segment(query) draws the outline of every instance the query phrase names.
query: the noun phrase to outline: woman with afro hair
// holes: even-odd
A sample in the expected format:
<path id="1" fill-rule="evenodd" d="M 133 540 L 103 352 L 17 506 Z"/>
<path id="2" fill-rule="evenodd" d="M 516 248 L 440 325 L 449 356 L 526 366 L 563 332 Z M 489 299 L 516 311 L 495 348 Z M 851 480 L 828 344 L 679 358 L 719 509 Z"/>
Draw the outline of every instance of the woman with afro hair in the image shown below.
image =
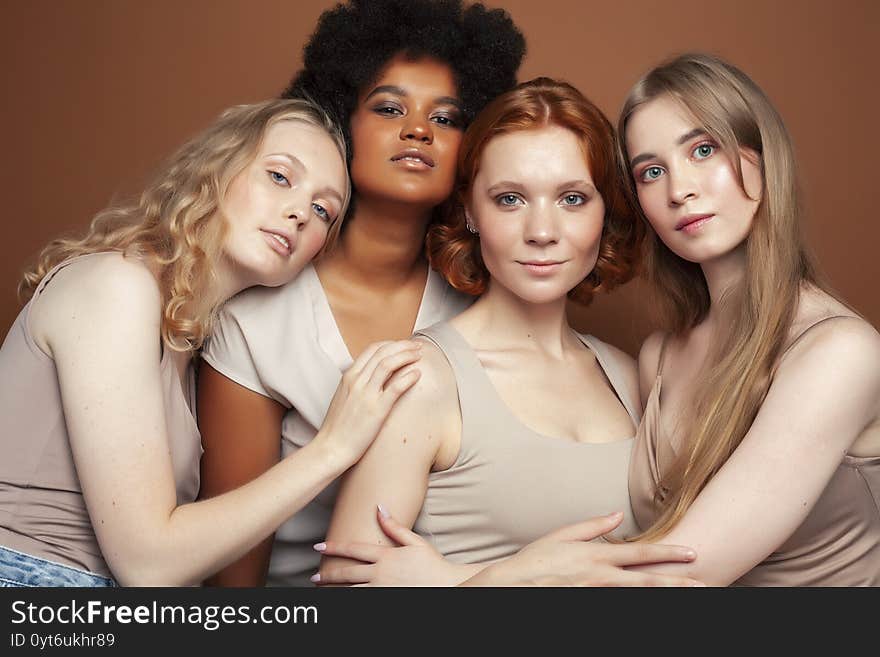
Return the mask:
<path id="1" fill-rule="evenodd" d="M 428 265 L 424 242 L 429 225 L 452 191 L 459 145 L 467 123 L 490 99 L 516 85 L 516 73 L 525 50 L 525 40 L 506 12 L 476 4 L 465 7 L 460 0 L 356 0 L 325 11 L 304 51 L 304 67 L 282 95 L 311 98 L 334 116 L 346 135 L 353 188 L 352 201 L 339 236 L 293 283 L 267 293 L 244 293 L 231 300 L 219 316 L 214 334 L 204 350 L 197 399 L 204 452 L 201 463 L 201 498 L 212 497 L 245 484 L 312 440 L 321 424 L 342 375 L 370 342 L 408 338 L 414 331 L 452 317 L 469 305 L 470 299 L 449 287 Z M 325 537 L 336 493 L 332 485 L 277 531 L 244 557 L 208 582 L 220 585 L 307 585 L 320 557 L 311 546 Z"/>

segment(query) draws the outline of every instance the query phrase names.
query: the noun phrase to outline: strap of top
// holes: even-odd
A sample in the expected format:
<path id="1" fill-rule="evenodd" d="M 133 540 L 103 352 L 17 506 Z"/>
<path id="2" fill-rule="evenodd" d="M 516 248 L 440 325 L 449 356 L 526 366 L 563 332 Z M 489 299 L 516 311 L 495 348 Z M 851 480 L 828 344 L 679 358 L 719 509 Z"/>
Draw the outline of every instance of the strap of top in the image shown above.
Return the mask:
<path id="1" fill-rule="evenodd" d="M 658 358 L 658 364 L 657 368 L 656 377 L 661 375 L 664 362 L 664 358 L 667 345 L 670 334 L 669 333 L 665 333 L 662 339 L 661 346 Z"/>
<path id="2" fill-rule="evenodd" d="M 628 389 L 621 379 L 619 363 L 614 355 L 604 343 L 593 336 L 577 333 L 579 338 L 595 356 L 600 367 L 610 383 L 613 391 L 636 426 L 638 426 L 641 419 L 641 411 L 640 404 L 634 402 L 630 397 Z"/>
<path id="3" fill-rule="evenodd" d="M 119 251 L 101 251 L 82 254 L 64 260 L 53 267 L 43 276 L 33 294 L 32 299 L 37 298 L 52 279 L 61 269 L 72 263 L 92 256 L 101 255 L 108 253 L 114 253 Z"/>
<path id="4" fill-rule="evenodd" d="M 475 352 L 460 333 L 447 322 L 443 321 L 418 331 L 414 335 L 426 337 L 438 347 L 444 355 L 451 368 L 458 387 L 460 406 L 464 420 L 465 416 L 470 416 L 470 408 L 479 413 L 481 406 L 494 398 L 494 388 Z"/>
<path id="5" fill-rule="evenodd" d="M 783 350 L 777 359 L 772 371 L 773 375 L 778 368 L 786 354 L 796 345 L 800 342 L 802 338 L 816 327 L 830 320 L 841 318 L 847 318 L 852 317 L 847 315 L 831 315 L 820 319 L 809 325 L 796 336 Z"/>

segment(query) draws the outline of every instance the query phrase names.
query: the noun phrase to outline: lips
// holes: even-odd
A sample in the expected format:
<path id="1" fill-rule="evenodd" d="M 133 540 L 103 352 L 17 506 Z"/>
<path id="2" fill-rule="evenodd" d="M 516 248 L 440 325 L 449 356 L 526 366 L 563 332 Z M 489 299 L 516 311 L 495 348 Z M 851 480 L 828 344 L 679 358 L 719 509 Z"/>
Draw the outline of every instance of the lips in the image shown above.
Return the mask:
<path id="1" fill-rule="evenodd" d="M 281 255 L 289 256 L 292 254 L 296 241 L 291 234 L 286 231 L 278 230 L 260 229 L 270 247 Z"/>
<path id="2" fill-rule="evenodd" d="M 517 261 L 517 263 L 523 266 L 528 271 L 533 274 L 546 276 L 554 273 L 559 270 L 565 261 L 541 260 L 531 260 L 529 261 Z"/>
<path id="3" fill-rule="evenodd" d="M 427 154 L 415 148 L 411 148 L 400 152 L 391 158 L 391 162 L 398 162 L 409 163 L 415 166 L 423 166 L 429 168 L 433 168 L 435 164 L 434 160 Z"/>
<path id="4" fill-rule="evenodd" d="M 703 214 L 690 214 L 682 218 L 675 226 L 675 230 L 688 232 L 692 230 L 695 230 L 713 218 L 715 215 L 711 213 L 705 213 Z"/>

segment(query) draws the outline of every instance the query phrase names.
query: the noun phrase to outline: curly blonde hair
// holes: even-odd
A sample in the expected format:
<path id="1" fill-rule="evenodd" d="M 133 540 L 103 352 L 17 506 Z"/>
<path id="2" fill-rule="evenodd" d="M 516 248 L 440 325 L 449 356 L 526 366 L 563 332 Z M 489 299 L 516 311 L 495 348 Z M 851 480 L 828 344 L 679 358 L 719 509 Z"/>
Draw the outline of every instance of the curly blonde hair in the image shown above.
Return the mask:
<path id="1" fill-rule="evenodd" d="M 141 257 L 158 265 L 163 311 L 161 333 L 163 341 L 174 351 L 197 350 L 209 334 L 218 305 L 209 292 L 216 280 L 215 265 L 221 256 L 228 225 L 218 210 L 230 182 L 254 157 L 267 130 L 280 121 L 298 121 L 324 129 L 334 140 L 341 156 L 345 158 L 345 144 L 340 130 L 317 105 L 305 99 L 279 99 L 232 107 L 222 113 L 215 122 L 173 154 L 136 201 L 108 208 L 96 214 L 84 238 L 56 238 L 41 251 L 34 266 L 26 270 L 18 287 L 18 294 L 23 303 L 31 298 L 40 282 L 52 268 L 70 258 L 89 253 L 118 250 L 125 254 Z M 342 225 L 339 218 L 330 228 L 323 252 L 332 247 Z M 350 187 L 347 183 L 344 204 L 337 217 L 343 217 L 350 197 Z"/>

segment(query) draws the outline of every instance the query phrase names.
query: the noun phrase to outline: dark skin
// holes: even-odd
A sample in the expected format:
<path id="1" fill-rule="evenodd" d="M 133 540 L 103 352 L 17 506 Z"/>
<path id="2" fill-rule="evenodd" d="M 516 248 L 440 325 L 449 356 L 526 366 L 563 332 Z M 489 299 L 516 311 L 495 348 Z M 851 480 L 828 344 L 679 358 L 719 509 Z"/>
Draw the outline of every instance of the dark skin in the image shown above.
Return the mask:
<path id="1" fill-rule="evenodd" d="M 354 359 L 373 341 L 406 339 L 412 334 L 427 279 L 428 266 L 424 253 L 424 238 L 434 208 L 449 196 L 453 185 L 455 161 L 462 135 L 456 103 L 457 90 L 450 67 L 433 59 L 410 61 L 397 56 L 386 65 L 375 84 L 364 90 L 351 122 L 354 151 L 351 174 L 357 191 L 356 212 L 350 216 L 337 248 L 315 266 L 343 340 Z M 200 498 L 211 497 L 247 483 L 280 461 L 281 423 L 287 409 L 277 402 L 238 385 L 203 362 L 199 374 L 198 411 L 203 447 Z M 259 586 L 265 583 L 273 537 L 269 537 L 249 553 L 205 582 L 211 586 Z M 398 158 L 399 153 L 413 149 L 430 159 L 432 166 Z"/>

